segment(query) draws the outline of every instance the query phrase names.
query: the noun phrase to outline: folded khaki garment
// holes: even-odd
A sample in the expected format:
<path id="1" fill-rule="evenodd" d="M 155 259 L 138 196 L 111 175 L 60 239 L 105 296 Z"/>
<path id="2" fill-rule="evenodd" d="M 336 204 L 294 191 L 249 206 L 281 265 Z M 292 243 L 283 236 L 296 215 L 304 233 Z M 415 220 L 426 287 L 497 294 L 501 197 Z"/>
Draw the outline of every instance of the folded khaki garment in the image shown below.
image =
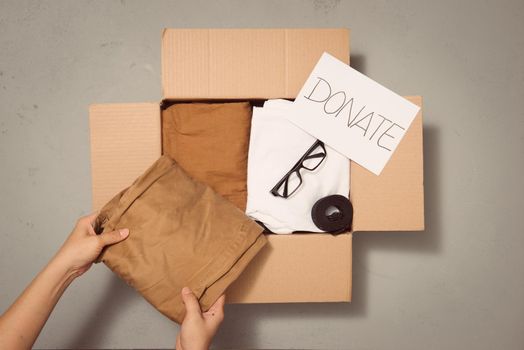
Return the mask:
<path id="1" fill-rule="evenodd" d="M 251 105 L 247 102 L 241 103 L 185 103 L 175 104 L 163 111 L 162 123 L 163 143 L 163 153 L 176 160 L 179 165 L 190 175 L 196 179 L 208 185 L 245 212 L 247 193 L 247 163 L 251 118 Z"/>
<path id="2" fill-rule="evenodd" d="M 128 188 L 122 191 L 103 207 L 97 221 L 100 231 L 107 232 L 121 228 L 129 228 L 130 234 L 126 240 L 106 248 L 99 257 L 107 266 L 141 294 L 164 315 L 179 323 L 183 320 L 185 312 L 180 293 L 184 286 L 190 287 L 198 298 L 203 311 L 207 310 L 239 275 L 267 241 L 262 228 L 231 203 L 216 193 L 208 186 L 189 177 L 176 162 L 166 156 L 162 156 Z"/>

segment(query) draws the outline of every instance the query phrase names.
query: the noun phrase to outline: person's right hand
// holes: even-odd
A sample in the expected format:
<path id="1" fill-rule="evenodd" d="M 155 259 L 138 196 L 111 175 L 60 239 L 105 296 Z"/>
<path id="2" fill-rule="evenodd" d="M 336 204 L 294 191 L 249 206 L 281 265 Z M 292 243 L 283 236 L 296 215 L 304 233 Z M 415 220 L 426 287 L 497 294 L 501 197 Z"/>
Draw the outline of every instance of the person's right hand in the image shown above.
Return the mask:
<path id="1" fill-rule="evenodd" d="M 212 339 L 224 318 L 224 313 L 225 295 L 220 296 L 207 312 L 202 313 L 199 303 L 196 297 L 188 287 L 182 288 L 182 297 L 186 310 L 186 314 L 180 328 L 176 341 L 176 350 L 208 350 Z"/>

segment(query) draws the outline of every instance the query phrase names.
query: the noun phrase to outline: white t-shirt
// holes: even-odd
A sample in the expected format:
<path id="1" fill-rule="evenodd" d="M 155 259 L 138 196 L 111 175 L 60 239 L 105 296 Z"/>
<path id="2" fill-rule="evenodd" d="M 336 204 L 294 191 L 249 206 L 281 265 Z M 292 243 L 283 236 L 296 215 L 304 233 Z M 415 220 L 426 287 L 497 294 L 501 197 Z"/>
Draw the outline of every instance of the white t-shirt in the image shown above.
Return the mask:
<path id="1" fill-rule="evenodd" d="M 286 234 L 295 231 L 302 231 L 323 232 L 312 223 L 311 210 L 316 201 L 329 195 L 338 194 L 348 197 L 349 193 L 349 160 L 338 152 L 326 145 L 326 157 L 320 165 L 313 171 L 301 169 L 302 183 L 298 190 L 288 198 L 276 197 L 270 191 L 317 140 L 317 139 L 290 122 L 284 117 L 288 109 L 292 107 L 292 102 L 278 99 L 266 101 L 263 107 L 254 107 L 252 119 L 248 159 L 247 198 L 246 215 L 265 224 L 268 229 L 275 233 Z"/>

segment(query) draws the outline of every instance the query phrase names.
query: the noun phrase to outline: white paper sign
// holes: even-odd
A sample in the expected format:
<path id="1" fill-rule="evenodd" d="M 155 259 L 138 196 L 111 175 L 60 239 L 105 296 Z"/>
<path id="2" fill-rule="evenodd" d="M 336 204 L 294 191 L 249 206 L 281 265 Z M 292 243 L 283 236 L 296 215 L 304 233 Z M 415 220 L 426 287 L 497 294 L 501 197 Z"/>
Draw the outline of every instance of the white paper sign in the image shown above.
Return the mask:
<path id="1" fill-rule="evenodd" d="M 291 112 L 287 117 L 290 121 L 336 150 L 374 173 L 379 175 L 395 150 L 420 108 L 412 103 L 345 64 L 327 53 L 324 53 L 317 64 L 296 98 Z"/>

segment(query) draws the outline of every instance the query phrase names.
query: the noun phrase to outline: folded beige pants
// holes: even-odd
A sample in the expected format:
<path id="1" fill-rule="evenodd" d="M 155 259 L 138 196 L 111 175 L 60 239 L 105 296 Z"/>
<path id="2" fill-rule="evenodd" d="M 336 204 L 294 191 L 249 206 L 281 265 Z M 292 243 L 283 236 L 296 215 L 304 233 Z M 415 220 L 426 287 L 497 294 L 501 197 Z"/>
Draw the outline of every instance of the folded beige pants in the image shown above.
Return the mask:
<path id="1" fill-rule="evenodd" d="M 186 285 L 191 288 L 199 300 L 202 310 L 206 311 L 241 273 L 266 242 L 262 228 L 231 203 L 216 193 L 208 186 L 193 179 L 171 158 L 162 156 L 128 188 L 122 191 L 103 207 L 97 220 L 98 232 L 107 232 L 121 228 L 129 228 L 130 234 L 126 240 L 106 248 L 97 260 L 102 261 L 114 272 L 140 293 L 148 301 L 165 315 L 176 322 L 181 323 L 186 312 L 180 296 L 181 289 Z"/>
<path id="2" fill-rule="evenodd" d="M 247 197 L 247 163 L 251 121 L 251 106 L 249 102 L 231 102 L 229 103 L 178 103 L 171 106 L 162 112 L 162 134 L 163 153 L 176 160 L 179 165 L 192 177 L 208 185 L 218 193 L 245 212 Z"/>

